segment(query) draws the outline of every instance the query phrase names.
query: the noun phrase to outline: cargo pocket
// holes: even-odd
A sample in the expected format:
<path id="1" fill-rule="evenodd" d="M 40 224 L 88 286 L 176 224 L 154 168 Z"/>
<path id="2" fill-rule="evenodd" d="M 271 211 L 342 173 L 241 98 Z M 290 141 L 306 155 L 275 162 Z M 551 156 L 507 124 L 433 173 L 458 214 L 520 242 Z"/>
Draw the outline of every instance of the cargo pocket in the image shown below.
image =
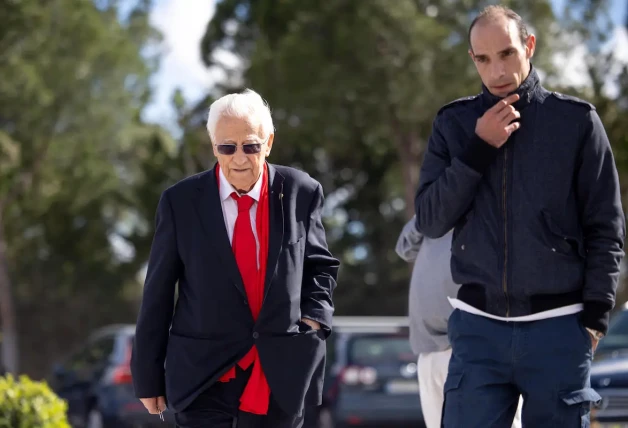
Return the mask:
<path id="1" fill-rule="evenodd" d="M 583 388 L 583 389 L 561 394 L 561 400 L 569 406 L 576 406 L 578 409 L 578 413 L 580 420 L 581 428 L 590 428 L 590 412 L 592 403 L 596 404 L 600 402 L 601 397 L 593 388 Z M 573 414 L 570 411 L 569 414 Z"/>
<path id="2" fill-rule="evenodd" d="M 444 386 L 444 399 L 441 418 L 442 422 L 442 427 L 448 428 L 451 427 L 461 427 L 462 415 L 461 416 L 462 406 L 462 401 L 458 390 L 459 390 L 463 376 L 463 373 L 450 372 L 447 377 Z"/>

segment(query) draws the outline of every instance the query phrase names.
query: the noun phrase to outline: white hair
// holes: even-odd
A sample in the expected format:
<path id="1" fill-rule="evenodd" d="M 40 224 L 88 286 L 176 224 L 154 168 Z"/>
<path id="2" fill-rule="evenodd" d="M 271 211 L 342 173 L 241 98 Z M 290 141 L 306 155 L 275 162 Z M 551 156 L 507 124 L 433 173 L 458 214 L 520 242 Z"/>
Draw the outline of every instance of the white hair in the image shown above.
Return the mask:
<path id="1" fill-rule="evenodd" d="M 261 129 L 264 139 L 275 131 L 269 106 L 258 93 L 250 89 L 246 89 L 241 93 L 228 94 L 222 97 L 212 103 L 209 110 L 206 128 L 213 143 L 215 140 L 215 132 L 218 121 L 223 117 L 232 117 L 246 119 L 251 118 L 255 118 L 260 121 Z"/>

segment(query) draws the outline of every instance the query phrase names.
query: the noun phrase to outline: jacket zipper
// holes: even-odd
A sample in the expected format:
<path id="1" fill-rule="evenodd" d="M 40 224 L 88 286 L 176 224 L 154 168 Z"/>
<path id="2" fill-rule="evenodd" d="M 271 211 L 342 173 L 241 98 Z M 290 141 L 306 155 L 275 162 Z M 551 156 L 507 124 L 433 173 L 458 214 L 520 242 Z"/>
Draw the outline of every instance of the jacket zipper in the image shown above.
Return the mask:
<path id="1" fill-rule="evenodd" d="M 503 274 L 502 282 L 503 290 L 506 300 L 506 316 L 508 318 L 510 311 L 507 283 L 507 273 L 508 251 L 507 226 L 508 226 L 507 217 L 507 205 L 506 201 L 507 191 L 507 177 L 508 151 L 507 147 L 504 147 L 504 162 L 503 169 L 502 192 L 502 208 L 504 223 L 504 251 Z"/>

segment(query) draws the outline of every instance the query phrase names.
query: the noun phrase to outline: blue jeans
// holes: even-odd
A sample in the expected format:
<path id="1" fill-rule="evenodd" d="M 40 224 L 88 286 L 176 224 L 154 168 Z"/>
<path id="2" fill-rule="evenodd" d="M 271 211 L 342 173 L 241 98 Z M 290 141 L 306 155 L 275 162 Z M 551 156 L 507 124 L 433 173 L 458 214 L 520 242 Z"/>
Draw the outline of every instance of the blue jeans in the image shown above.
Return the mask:
<path id="1" fill-rule="evenodd" d="M 447 428 L 510 428 L 517 406 L 519 394 L 523 395 L 522 424 L 528 428 L 589 428 L 591 403 L 600 400 L 600 396 L 590 387 L 590 371 L 592 356 L 591 338 L 581 323 L 578 314 L 528 322 L 504 322 L 472 314 L 456 309 L 450 317 L 448 329 L 453 352 L 444 388 L 445 396 L 442 427 Z"/>

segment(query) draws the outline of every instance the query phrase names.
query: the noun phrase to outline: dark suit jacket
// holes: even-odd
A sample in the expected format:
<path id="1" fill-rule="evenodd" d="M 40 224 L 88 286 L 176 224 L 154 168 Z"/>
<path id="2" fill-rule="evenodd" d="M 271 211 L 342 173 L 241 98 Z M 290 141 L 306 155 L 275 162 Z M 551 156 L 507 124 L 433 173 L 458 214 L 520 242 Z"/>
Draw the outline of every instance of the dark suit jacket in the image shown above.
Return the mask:
<path id="1" fill-rule="evenodd" d="M 339 262 L 328 251 L 321 215 L 324 197 L 321 185 L 305 173 L 289 167 L 269 165 L 269 252 L 263 305 L 257 322 L 253 321 L 242 280 L 228 238 L 214 169 L 187 178 L 164 191 L 160 199 L 156 216 L 156 227 L 138 320 L 131 364 L 136 395 L 141 398 L 165 395 L 170 409 L 180 411 L 242 358 L 255 343 L 275 401 L 288 413 L 299 413 L 305 405 L 320 405 L 326 350 L 324 339 L 331 333 L 333 306 L 332 293 L 335 288 Z M 324 327 L 321 331 L 307 330 L 299 320 L 303 317 L 317 321 Z M 178 281 L 178 298 L 175 306 L 175 285 Z"/>

